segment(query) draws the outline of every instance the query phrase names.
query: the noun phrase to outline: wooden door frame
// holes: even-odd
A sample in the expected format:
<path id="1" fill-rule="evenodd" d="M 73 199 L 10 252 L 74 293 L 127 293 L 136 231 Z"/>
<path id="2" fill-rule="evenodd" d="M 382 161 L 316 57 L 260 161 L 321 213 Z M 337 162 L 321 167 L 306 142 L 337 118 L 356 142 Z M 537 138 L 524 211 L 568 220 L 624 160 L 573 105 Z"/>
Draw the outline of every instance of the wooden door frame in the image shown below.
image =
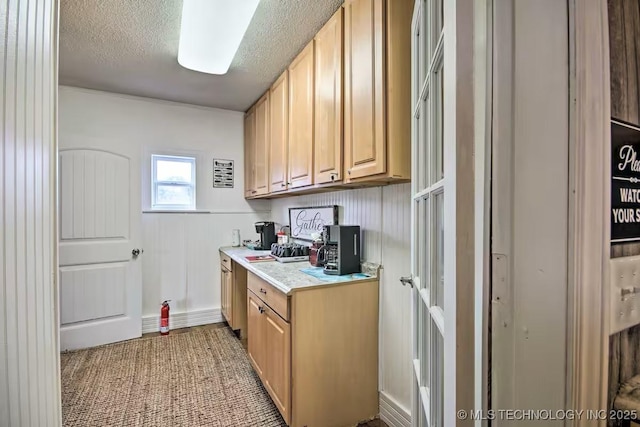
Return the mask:
<path id="1" fill-rule="evenodd" d="M 476 391 L 473 382 L 476 355 L 474 353 L 476 324 L 475 299 L 471 296 L 475 294 L 475 260 L 474 256 L 475 216 L 474 121 L 474 3 L 466 0 L 455 0 L 451 2 L 444 2 L 444 68 L 443 145 L 445 178 L 444 217 L 445 233 L 452 231 L 456 234 L 451 245 L 451 239 L 445 237 L 444 244 L 445 310 L 444 352 L 446 356 L 444 367 L 444 426 L 468 425 L 471 420 L 459 418 L 458 411 L 474 408 Z"/>
<path id="2" fill-rule="evenodd" d="M 609 320 L 608 289 L 609 285 L 610 217 L 610 136 L 610 73 L 607 0 L 569 0 L 570 86 L 572 105 L 570 112 L 570 237 L 569 259 L 568 354 L 567 408 L 603 410 L 607 404 Z M 593 425 L 591 420 L 574 420 L 574 426 Z M 600 420 L 599 425 L 606 426 L 606 421 Z"/>

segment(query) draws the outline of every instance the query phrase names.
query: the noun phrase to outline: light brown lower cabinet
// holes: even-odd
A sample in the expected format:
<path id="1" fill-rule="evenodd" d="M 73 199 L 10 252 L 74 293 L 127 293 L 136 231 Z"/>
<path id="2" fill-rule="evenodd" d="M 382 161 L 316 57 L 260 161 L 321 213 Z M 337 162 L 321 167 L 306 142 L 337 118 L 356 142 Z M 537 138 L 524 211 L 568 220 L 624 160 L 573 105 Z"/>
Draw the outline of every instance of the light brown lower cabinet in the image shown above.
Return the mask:
<path id="1" fill-rule="evenodd" d="M 250 333 L 248 339 L 248 352 L 251 363 L 261 379 L 270 396 L 285 420 L 289 425 L 291 404 L 290 397 L 290 349 L 291 343 L 290 324 L 283 319 L 274 311 L 259 297 L 249 290 L 248 295 L 248 320 Z"/>
<path id="2" fill-rule="evenodd" d="M 226 255 L 220 252 L 221 263 L 220 267 L 221 273 L 221 311 L 224 318 L 234 331 L 239 331 L 239 335 L 242 337 L 246 336 L 247 324 L 246 304 L 247 294 L 246 282 L 247 278 L 247 271 L 243 268 L 239 266 Z"/>
<path id="3" fill-rule="evenodd" d="M 296 290 L 290 295 L 286 295 L 249 271 L 247 278 L 248 353 L 250 361 L 287 424 L 292 427 L 338 427 L 354 425 L 361 421 L 370 419 L 378 414 L 378 280 L 323 286 Z"/>

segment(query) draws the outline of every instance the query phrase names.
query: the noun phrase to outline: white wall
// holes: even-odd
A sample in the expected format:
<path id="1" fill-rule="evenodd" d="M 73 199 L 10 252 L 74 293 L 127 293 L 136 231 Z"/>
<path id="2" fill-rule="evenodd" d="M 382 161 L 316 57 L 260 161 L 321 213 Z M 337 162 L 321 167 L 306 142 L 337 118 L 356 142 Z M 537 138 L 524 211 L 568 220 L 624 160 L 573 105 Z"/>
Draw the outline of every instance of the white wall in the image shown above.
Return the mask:
<path id="1" fill-rule="evenodd" d="M 197 159 L 197 209 L 206 213 L 145 213 L 141 215 L 143 256 L 143 317 L 150 317 L 143 324 L 152 327 L 159 313 L 160 303 L 165 299 L 172 299 L 172 314 L 185 313 L 197 314 L 200 322 L 219 320 L 220 297 L 219 246 L 231 245 L 231 229 L 239 228 L 243 239 L 256 237 L 253 222 L 269 219 L 270 201 L 247 202 L 244 198 L 243 147 L 243 113 L 188 105 L 68 87 L 60 87 L 59 138 L 60 148 L 92 142 L 93 147 L 96 139 L 107 150 L 110 141 L 125 141 L 138 147 L 142 162 L 142 176 L 137 185 L 142 185 L 142 211 L 149 209 L 150 154 L 155 153 L 170 153 L 194 155 Z M 231 159 L 235 161 L 235 187 L 231 189 L 213 189 L 212 158 Z"/>
<path id="2" fill-rule="evenodd" d="M 567 298 L 569 238 L 569 106 L 573 101 L 569 96 L 568 3 L 551 0 L 523 0 L 494 3 L 494 49 L 492 201 L 492 253 L 491 404 L 493 408 L 567 409 Z M 507 420 L 496 420 L 494 426 L 511 425 Z M 560 419 L 544 425 L 565 425 Z"/>
<path id="3" fill-rule="evenodd" d="M 41 426 L 61 426 L 58 333 L 58 298 L 55 277 L 56 253 L 55 168 L 56 42 L 57 2 L 53 0 L 28 1 L 16 0 L 0 3 L 0 46 L 2 51 L 0 70 L 0 141 L 0 307 L 0 425 L 4 427 Z"/>
<path id="4" fill-rule="evenodd" d="M 363 258 L 367 261 L 381 263 L 383 267 L 380 282 L 380 367 L 381 417 L 391 425 L 408 425 L 411 405 L 411 375 L 410 304 L 411 296 L 409 288 L 404 288 L 399 281 L 399 276 L 410 275 L 410 197 L 410 184 L 333 192 L 272 200 L 272 212 L 274 221 L 288 225 L 288 207 L 339 205 L 339 223 L 347 225 L 360 225 L 363 233 L 362 242 Z"/>

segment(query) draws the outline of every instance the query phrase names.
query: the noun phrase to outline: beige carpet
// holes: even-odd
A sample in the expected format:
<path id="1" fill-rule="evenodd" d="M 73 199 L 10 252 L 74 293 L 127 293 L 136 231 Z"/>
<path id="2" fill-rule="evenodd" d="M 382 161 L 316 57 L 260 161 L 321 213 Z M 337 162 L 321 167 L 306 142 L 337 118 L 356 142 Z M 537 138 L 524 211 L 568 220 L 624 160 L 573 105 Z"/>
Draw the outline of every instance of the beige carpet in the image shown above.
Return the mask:
<path id="1" fill-rule="evenodd" d="M 164 427 L 195 426 L 285 426 L 283 420 L 254 372 L 240 343 L 229 329 L 225 328 L 196 328 L 184 333 L 140 339 L 61 354 L 63 425 L 69 427 L 110 426 L 160 426 Z"/>

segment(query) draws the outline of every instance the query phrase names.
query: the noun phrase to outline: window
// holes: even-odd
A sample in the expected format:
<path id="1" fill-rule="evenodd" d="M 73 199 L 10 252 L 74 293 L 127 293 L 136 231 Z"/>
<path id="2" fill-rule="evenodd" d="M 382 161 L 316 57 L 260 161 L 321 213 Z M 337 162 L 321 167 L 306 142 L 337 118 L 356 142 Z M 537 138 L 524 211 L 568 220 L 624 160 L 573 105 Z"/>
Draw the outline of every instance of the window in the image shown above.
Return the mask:
<path id="1" fill-rule="evenodd" d="M 188 157 L 161 155 L 152 155 L 152 195 L 151 208 L 155 210 L 169 209 L 182 210 L 194 210 L 196 207 L 196 159 L 193 157 Z"/>

